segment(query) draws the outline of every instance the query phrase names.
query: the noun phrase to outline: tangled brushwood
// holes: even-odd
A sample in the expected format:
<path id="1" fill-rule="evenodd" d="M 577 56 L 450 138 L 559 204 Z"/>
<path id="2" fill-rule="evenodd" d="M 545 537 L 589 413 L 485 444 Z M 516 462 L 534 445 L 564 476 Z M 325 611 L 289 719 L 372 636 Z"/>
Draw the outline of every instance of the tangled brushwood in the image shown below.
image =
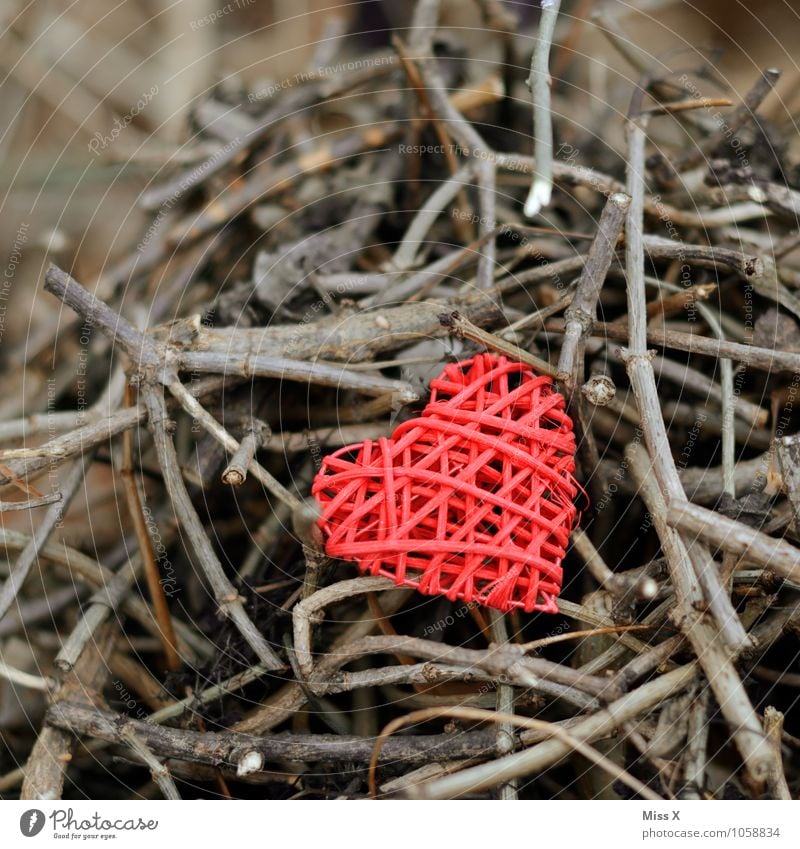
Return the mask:
<path id="1" fill-rule="evenodd" d="M 498 64 L 459 54 L 438 27 L 438 1 L 418 0 L 412 21 L 375 49 L 339 32 L 307 71 L 260 89 L 211 95 L 194 113 L 191 142 L 203 155 L 161 174 L 140 196 L 150 218 L 130 252 L 94 276 L 82 265 L 48 268 L 38 302 L 53 313 L 53 333 L 5 359 L 3 368 L 51 374 L 39 406 L 0 423 L 0 733 L 0 796 L 31 799 L 230 796 L 236 798 L 796 798 L 800 792 L 800 547 L 800 332 L 800 170 L 778 127 L 760 114 L 780 75 L 766 68 L 743 99 L 717 90 L 713 65 L 696 54 L 652 58 L 631 51 L 616 22 L 594 23 L 628 60 L 627 115 L 608 108 L 570 115 L 568 46 L 577 18 L 559 17 L 557 2 L 522 24 L 497 0 L 480 0 L 485 28 L 506 58 Z M 488 351 L 561 391 L 576 443 L 574 505 L 545 492 L 537 509 L 558 519 L 566 549 L 558 608 L 531 599 L 483 607 L 479 592 L 423 594 L 328 555 L 311 486 L 323 463 L 339 473 L 356 465 L 333 454 L 344 446 L 410 431 L 429 400 L 429 383 L 450 365 Z M 476 520 L 502 528 L 502 516 L 472 495 L 426 521 L 425 534 Z M 363 516 L 355 551 L 370 550 L 370 516 Z M 487 490 L 499 471 L 469 472 Z M 487 571 L 471 549 L 460 560 Z M 413 457 L 424 466 L 426 442 Z"/>

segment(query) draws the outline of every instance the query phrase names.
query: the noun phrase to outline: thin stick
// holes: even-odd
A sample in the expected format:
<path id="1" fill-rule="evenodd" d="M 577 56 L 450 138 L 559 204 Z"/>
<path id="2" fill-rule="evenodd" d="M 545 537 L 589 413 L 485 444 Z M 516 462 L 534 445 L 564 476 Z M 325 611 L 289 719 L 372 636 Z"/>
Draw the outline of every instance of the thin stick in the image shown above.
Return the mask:
<path id="1" fill-rule="evenodd" d="M 431 123 L 438 140 L 444 151 L 444 156 L 451 174 L 455 175 L 459 169 L 459 159 L 454 150 L 446 130 L 430 105 L 425 85 L 415 64 L 410 56 L 406 47 L 397 35 L 393 35 L 391 41 L 402 63 L 403 68 L 419 102 L 420 108 L 426 120 Z M 414 30 L 413 38 L 420 36 L 415 48 L 420 55 L 433 52 L 433 35 L 435 31 L 435 24 L 426 29 L 427 24 L 418 28 L 416 23 L 412 23 Z M 461 241 L 470 241 L 472 229 L 466 218 L 457 216 L 454 221 L 454 230 Z M 466 191 L 462 189 L 458 195 L 458 206 L 461 213 L 470 213 L 471 209 Z M 419 3 L 415 9 L 415 17 L 421 12 Z M 435 13 L 438 17 L 438 0 L 437 0 Z"/>
<path id="2" fill-rule="evenodd" d="M 578 528 L 572 533 L 572 545 L 581 557 L 592 575 L 597 581 L 600 586 L 606 589 L 617 598 L 635 597 L 641 600 L 651 600 L 657 594 L 658 586 L 656 582 L 644 572 L 633 578 L 611 571 L 587 535 L 582 529 Z"/>
<path id="3" fill-rule="evenodd" d="M 441 182 L 416 213 L 405 233 L 391 260 L 391 267 L 400 270 L 415 268 L 419 263 L 418 257 L 424 245 L 426 236 L 444 208 L 468 185 L 474 171 L 474 164 L 469 162 L 464 165 L 450 178 Z"/>
<path id="4" fill-rule="evenodd" d="M 30 459 L 19 461 L 12 461 L 6 468 L 0 464 L 0 486 L 10 483 L 15 484 L 17 475 L 30 477 L 45 466 L 51 469 L 58 465 L 83 454 L 112 439 L 127 429 L 143 422 L 146 417 L 145 407 L 141 404 L 131 408 L 125 407 L 91 424 L 55 438 L 42 447 L 41 453 L 32 453 Z M 217 377 L 206 377 L 192 385 L 192 393 L 199 397 L 216 392 L 225 385 L 224 379 Z M 178 406 L 173 399 L 170 399 L 170 407 Z"/>
<path id="5" fill-rule="evenodd" d="M 153 779 L 160 789 L 165 799 L 172 800 L 180 800 L 180 795 L 167 767 L 156 757 L 148 746 L 139 736 L 130 725 L 123 725 L 119 732 L 120 739 L 129 746 L 132 750 L 149 768 Z"/>
<path id="6" fill-rule="evenodd" d="M 767 706 L 764 711 L 764 729 L 773 746 L 774 756 L 774 764 L 767 779 L 770 795 L 774 799 L 786 801 L 792 801 L 792 795 L 786 779 L 782 756 L 782 742 L 784 719 L 784 715 L 772 706 Z"/>
<path id="7" fill-rule="evenodd" d="M 676 225 L 689 227 L 710 228 L 755 218 L 763 219 L 765 212 L 763 205 L 751 202 L 731 205 L 709 211 L 699 211 L 691 212 L 666 204 L 657 197 L 646 195 L 644 206 L 647 214 L 657 217 L 666 216 Z M 577 165 L 556 159 L 553 163 L 554 178 L 571 186 L 582 186 L 606 196 L 613 192 L 626 190 L 624 184 L 604 173 L 581 165 Z M 521 173 L 535 173 L 535 160 L 531 157 L 520 154 L 495 151 L 494 156 L 498 169 Z"/>
<path id="8" fill-rule="evenodd" d="M 552 304 L 525 315 L 505 328 L 497 332 L 501 334 L 509 333 L 513 334 L 515 331 L 525 329 L 538 322 L 542 322 L 569 306 L 572 300 L 573 292 L 569 291 Z"/>
<path id="9" fill-rule="evenodd" d="M 687 750 L 684 765 L 684 786 L 681 797 L 685 799 L 703 799 L 704 779 L 707 763 L 707 748 L 709 732 L 708 712 L 710 697 L 709 691 L 702 691 L 690 708 L 687 726 Z"/>
<path id="10" fill-rule="evenodd" d="M 270 671 L 262 664 L 257 664 L 219 683 L 208 687 L 198 693 L 194 693 L 182 699 L 157 710 L 146 718 L 148 722 L 158 724 L 172 718 L 179 717 L 186 711 L 190 711 L 195 707 L 206 704 L 238 691 L 250 683 L 265 675 Z"/>
<path id="11" fill-rule="evenodd" d="M 121 573 L 115 574 L 99 563 L 76 549 L 61 543 L 57 545 L 51 543 L 43 546 L 40 552 L 40 559 L 53 564 L 65 573 L 71 580 L 76 578 L 80 581 L 100 590 L 115 586 L 115 580 Z M 182 655 L 193 658 L 194 663 L 211 658 L 211 644 L 203 635 L 176 620 L 175 627 L 179 641 L 179 649 Z M 149 633 L 158 639 L 158 632 L 153 613 L 145 602 L 140 598 L 132 597 L 125 598 L 123 593 L 121 608 Z M 30 544 L 32 537 L 0 527 L 0 544 L 10 549 L 22 551 Z"/>
<path id="12" fill-rule="evenodd" d="M 156 366 L 160 361 L 154 344 L 131 323 L 110 308 L 76 281 L 66 272 L 51 263 L 46 273 L 44 288 L 89 322 L 96 325 L 111 341 L 119 343 L 125 352 L 136 364 Z"/>
<path id="13" fill-rule="evenodd" d="M 515 746 L 513 731 L 515 723 L 498 718 L 497 737 L 496 745 L 498 753 L 502 755 L 508 754 L 514 750 Z M 496 705 L 496 712 L 498 716 L 504 716 L 514 715 L 514 688 L 506 683 L 501 682 L 497 684 Z M 498 644 L 508 644 L 508 630 L 506 626 L 506 617 L 501 611 L 489 610 L 491 633 L 493 641 Z M 518 800 L 518 793 L 517 782 L 513 780 L 502 784 L 500 791 L 500 799 L 508 801 Z"/>
<path id="14" fill-rule="evenodd" d="M 476 326 L 457 311 L 449 313 L 443 313 L 440 317 L 441 323 L 450 329 L 451 333 L 459 338 L 466 338 L 483 345 L 488 348 L 530 366 L 539 372 L 553 377 L 557 377 L 557 369 L 542 359 L 525 351 L 515 344 Z"/>
<path id="15" fill-rule="evenodd" d="M 642 644 L 637 656 L 612 676 L 612 687 L 617 686 L 624 692 L 628 690 L 633 682 L 657 667 L 674 668 L 667 661 L 684 639 L 682 635 L 676 635 L 676 638 L 669 638 L 653 648 L 650 644 Z M 601 654 L 581 666 L 582 671 L 592 674 L 598 674 L 607 669 L 626 653 L 621 637 Z M 644 617 L 643 623 L 651 627 L 663 628 L 667 616 L 674 605 L 674 597 L 670 596 Z"/>
<path id="16" fill-rule="evenodd" d="M 439 0 L 419 0 L 415 4 L 410 28 L 411 30 L 409 47 L 418 52 L 432 51 L 435 33 L 439 18 L 440 6 Z"/>
<path id="17" fill-rule="evenodd" d="M 0 622 L 0 639 L 28 630 L 35 624 L 43 620 L 49 621 L 56 617 L 66 608 L 82 598 L 85 594 L 84 590 L 70 585 L 66 585 L 55 591 L 48 591 L 44 594 L 28 601 L 22 600 L 16 605 L 14 610 Z"/>
<path id="18" fill-rule="evenodd" d="M 167 381 L 167 388 L 181 404 L 187 413 L 197 419 L 209 433 L 229 451 L 236 454 L 241 444 L 221 425 L 210 415 L 178 379 L 174 378 Z M 257 480 L 263 484 L 271 494 L 283 502 L 293 510 L 299 509 L 301 501 L 260 464 L 254 457 L 249 463 L 249 470 Z"/>
<path id="19" fill-rule="evenodd" d="M 617 243 L 623 228 L 627 211 L 630 204 L 630 197 L 622 192 L 610 195 L 601 214 L 596 235 L 590 249 L 570 305 L 565 313 L 565 332 L 557 369 L 558 379 L 572 389 L 579 384 L 578 370 L 582 362 L 582 345 L 585 338 L 590 332 L 596 317 L 596 307 L 602 286 L 615 255 Z"/>
<path id="20" fill-rule="evenodd" d="M 660 103 L 642 110 L 644 112 L 652 115 L 667 114 L 673 114 L 698 109 L 718 107 L 728 107 L 732 105 L 731 99 L 720 97 L 716 98 L 708 97 L 702 97 L 696 99 L 686 100 L 682 100 L 666 103 Z"/>
<path id="21" fill-rule="evenodd" d="M 345 599 L 367 593 L 373 596 L 375 592 L 383 590 L 392 590 L 395 586 L 393 582 L 386 578 L 378 576 L 362 576 L 358 578 L 338 582 L 315 592 L 299 602 L 292 611 L 294 649 L 299 671 L 307 677 L 311 677 L 314 667 L 312 652 L 312 626 L 318 623 L 325 608 L 332 604 Z"/>
<path id="22" fill-rule="evenodd" d="M 48 508 L 41 522 L 36 528 L 28 543 L 13 566 L 8 577 L 0 590 L 0 620 L 4 617 L 15 600 L 24 582 L 38 559 L 41 550 L 58 524 L 62 521 L 64 512 L 77 492 L 84 479 L 94 455 L 90 452 L 74 463 L 65 478 L 61 490 L 62 498 Z"/>
<path id="23" fill-rule="evenodd" d="M 237 450 L 222 473 L 221 479 L 224 484 L 240 487 L 246 480 L 248 468 L 253 461 L 257 450 L 264 444 L 271 434 L 270 427 L 258 419 L 251 419 L 246 426 L 244 435 Z"/>
<path id="24" fill-rule="evenodd" d="M 727 358 L 766 372 L 788 372 L 792 373 L 800 371 L 800 354 L 729 341 L 714 339 L 695 334 L 672 330 L 648 329 L 646 333 L 646 340 L 648 344 L 711 357 L 716 359 Z M 612 323 L 597 322 L 592 333 L 594 335 L 622 341 L 626 340 L 630 334 L 629 326 Z M 564 326 L 556 319 L 546 325 L 546 329 L 561 332 Z"/>
<path id="25" fill-rule="evenodd" d="M 648 52 L 637 44 L 620 26 L 616 16 L 609 13 L 606 8 L 602 7 L 595 10 L 591 15 L 592 22 L 599 28 L 601 33 L 628 63 L 642 74 L 650 74 L 655 60 L 657 70 L 667 74 L 670 70 L 660 59 L 656 59 Z"/>
<path id="26" fill-rule="evenodd" d="M 671 359 L 655 356 L 651 361 L 655 370 L 661 378 L 666 378 L 673 382 L 683 390 L 701 395 L 706 402 L 710 399 L 720 401 L 724 413 L 726 395 L 731 400 L 730 407 L 733 413 L 752 428 L 763 428 L 768 419 L 768 412 L 756 404 L 741 397 L 732 397 L 726 392 L 727 384 L 723 381 L 720 387 L 702 371 Z M 731 365 L 730 360 L 722 359 L 719 364 L 723 376 L 722 364 L 726 362 Z M 730 377 L 732 383 L 732 373 Z"/>
<path id="27" fill-rule="evenodd" d="M 652 801 L 662 801 L 661 797 L 625 770 L 569 731 L 553 723 L 496 711 L 491 711 L 474 708 L 451 707 L 423 709 L 398 718 L 387 724 L 378 736 L 369 766 L 369 786 L 372 797 L 377 798 L 376 772 L 382 746 L 393 732 L 408 725 L 436 718 L 451 717 L 467 720 L 484 721 L 506 724 L 541 732 L 573 749 L 606 771 L 616 779 L 622 781 L 642 797 Z"/>
<path id="28" fill-rule="evenodd" d="M 571 740 L 566 741 L 553 734 L 552 738 L 524 750 L 476 767 L 469 768 L 450 776 L 410 788 L 406 793 L 407 798 L 434 799 L 449 799 L 481 790 L 501 782 L 543 770 L 562 759 L 575 749 Z M 609 735 L 627 721 L 648 712 L 668 698 L 689 686 L 696 676 L 696 664 L 688 664 L 643 685 L 636 690 L 619 698 L 602 710 L 575 723 L 569 729 L 570 737 L 587 743 Z"/>
<path id="29" fill-rule="evenodd" d="M 753 781 L 757 783 L 764 781 L 771 762 L 771 754 L 759 721 L 738 673 L 731 660 L 731 652 L 726 644 L 721 630 L 700 611 L 704 606 L 704 598 L 698 582 L 691 569 L 687 549 L 678 533 L 671 529 L 666 522 L 667 509 L 665 500 L 654 478 L 651 461 L 642 445 L 631 443 L 626 450 L 629 470 L 651 515 L 668 563 L 678 605 L 675 616 L 682 631 L 690 642 L 723 714 L 728 721 L 738 749 Z"/>
<path id="30" fill-rule="evenodd" d="M 56 800 L 62 797 L 67 767 L 71 759 L 76 738 L 69 730 L 57 729 L 45 723 L 41 729 L 26 764 L 20 799 Z M 109 624 L 98 632 L 98 638 L 83 656 L 79 665 L 64 676 L 53 696 L 56 707 L 65 699 L 83 703 L 98 699 L 109 673 L 108 657 L 112 654 L 116 631 Z"/>
<path id="31" fill-rule="evenodd" d="M 145 518 L 134 471 L 133 446 L 132 430 L 128 430 L 123 433 L 123 457 L 120 471 L 123 482 L 129 514 L 133 525 L 142 561 L 149 594 L 155 613 L 161 641 L 163 646 L 166 669 L 175 671 L 183 665 L 176 647 L 176 639 L 168 604 L 160 578 L 155 552 Z M 131 407 L 133 400 L 132 392 L 129 384 L 126 390 L 126 405 Z"/>
<path id="32" fill-rule="evenodd" d="M 417 301 L 428 295 L 429 291 L 439 282 L 447 279 L 459 269 L 473 263 L 479 250 L 489 238 L 493 238 L 499 234 L 502 228 L 497 228 L 490 233 L 477 239 L 463 248 L 437 259 L 426 267 L 407 278 L 399 281 L 387 280 L 387 285 L 372 295 L 361 300 L 362 307 L 376 307 L 404 300 Z M 471 297 L 475 295 L 473 290 Z"/>
<path id="33" fill-rule="evenodd" d="M 684 289 L 665 282 L 667 281 L 658 280 L 658 285 L 675 293 L 669 296 L 663 295 L 647 304 L 647 318 L 661 320 L 672 315 L 686 310 L 695 305 L 699 305 L 718 289 L 717 283 L 696 284 Z M 656 278 L 646 278 L 648 283 Z"/>
<path id="34" fill-rule="evenodd" d="M 41 506 L 45 506 L 56 503 L 60 503 L 63 499 L 62 493 L 56 492 L 42 497 L 25 501 L 13 502 L 0 502 L 0 513 L 7 512 L 33 509 Z"/>
<path id="35" fill-rule="evenodd" d="M 532 94 L 533 116 L 534 152 L 536 170 L 524 209 L 525 217 L 532 218 L 550 203 L 553 185 L 553 133 L 550 101 L 551 97 L 551 83 L 549 69 L 549 57 L 561 0 L 542 0 L 541 4 L 542 8 L 536 44 L 532 55 L 530 72 L 528 83 Z"/>
<path id="36" fill-rule="evenodd" d="M 218 766 L 222 764 L 236 766 L 255 752 L 260 753 L 264 762 L 282 763 L 323 762 L 368 764 L 374 748 L 372 738 L 346 735 L 283 733 L 279 735 L 258 736 L 226 730 L 207 732 L 168 727 L 134 719 L 109 711 L 62 700 L 45 714 L 50 727 L 115 743 L 121 742 L 120 730 L 129 726 L 156 756 L 188 762 Z M 401 761 L 416 764 L 428 762 L 431 757 L 454 759 L 490 755 L 494 734 L 479 732 L 455 735 L 441 734 L 397 738 L 385 751 L 385 761 L 392 764 Z"/>
<path id="37" fill-rule="evenodd" d="M 126 564 L 95 592 L 76 625 L 63 643 L 54 661 L 54 665 L 63 672 L 68 672 L 73 669 L 87 647 L 93 640 L 98 629 L 109 616 L 112 611 L 120 615 L 123 600 L 128 593 L 140 570 L 141 554 L 136 561 L 130 561 Z M 164 632 L 156 617 L 154 617 L 154 628 L 157 637 L 163 644 Z"/>
<path id="38" fill-rule="evenodd" d="M 724 129 L 728 138 L 732 138 L 746 122 L 754 118 L 756 110 L 773 89 L 781 75 L 781 70 L 770 68 L 763 71 L 760 77 L 744 97 L 743 101 L 727 118 Z M 703 163 L 720 143 L 720 133 L 714 133 L 695 146 L 676 158 L 672 165 L 675 171 L 680 173 Z"/>
<path id="39" fill-rule="evenodd" d="M 627 182 L 631 198 L 626 225 L 626 260 L 629 327 L 629 346 L 622 353 L 640 413 L 644 438 L 653 461 L 653 468 L 665 499 L 669 501 L 678 501 L 686 498 L 672 455 L 661 410 L 650 354 L 647 350 L 647 325 L 643 230 L 645 149 L 647 118 L 643 116 L 627 121 L 628 151 Z M 750 645 L 750 641 L 723 586 L 718 570 L 706 549 L 692 543 L 687 548 L 690 561 L 684 565 L 692 568 L 704 591 L 703 596 L 728 644 L 736 652 Z"/>
<path id="40" fill-rule="evenodd" d="M 456 98 L 449 95 L 438 68 L 436 58 L 432 55 L 416 60 L 432 107 L 450 136 L 460 144 L 464 156 L 484 156 L 488 158 L 490 150 L 474 126 L 465 119 L 458 107 Z"/>
<path id="41" fill-rule="evenodd" d="M 592 636 L 613 635 L 637 631 L 652 631 L 654 626 L 647 624 L 637 624 L 633 625 L 620 625 L 589 629 L 560 634 L 535 640 L 520 645 L 527 651 L 534 651 L 557 643 L 581 639 Z"/>
<path id="42" fill-rule="evenodd" d="M 793 582 L 800 584 L 800 550 L 781 539 L 776 539 L 750 527 L 706 508 L 686 502 L 678 501 L 669 504 L 666 519 L 668 525 L 687 534 L 691 534 L 723 550 L 736 555 L 744 561 L 772 571 Z"/>
<path id="43" fill-rule="evenodd" d="M 189 351 L 178 355 L 178 365 L 182 371 L 227 374 L 234 374 L 245 378 L 258 377 L 268 377 L 310 383 L 342 389 L 351 389 L 371 395 L 379 396 L 389 393 L 396 393 L 398 399 L 408 403 L 418 400 L 418 395 L 407 382 L 385 378 L 380 375 L 373 375 L 351 372 L 337 365 L 321 362 L 310 362 L 250 353 L 241 356 L 231 353 L 212 351 Z"/>
<path id="44" fill-rule="evenodd" d="M 265 667 L 271 670 L 283 669 L 284 665 L 256 627 L 245 611 L 241 598 L 228 579 L 192 504 L 181 475 L 173 441 L 167 432 L 167 410 L 162 391 L 145 381 L 140 388 L 149 414 L 149 422 L 164 480 L 177 517 L 185 531 L 201 567 L 213 591 L 221 613 L 230 617 L 247 643 Z"/>
<path id="45" fill-rule="evenodd" d="M 494 645 L 487 651 L 467 649 L 418 638 L 397 635 L 364 637 L 339 648 L 329 660 L 337 669 L 352 659 L 368 654 L 382 653 L 399 654 L 430 660 L 442 664 L 475 668 L 495 676 L 507 676 L 510 683 L 550 694 L 556 694 L 583 708 L 588 704 L 585 695 L 596 696 L 607 693 L 607 682 L 599 677 L 585 676 L 570 669 L 541 658 L 529 658 L 516 644 Z M 304 661 L 303 673 L 308 675 L 309 682 L 328 679 L 319 676 L 331 674 L 322 659 L 312 668 L 309 655 Z M 314 595 L 319 595 L 331 588 L 325 588 Z M 313 601 L 313 595 L 303 603 Z M 595 698 L 587 700 L 597 705 Z"/>
<path id="46" fill-rule="evenodd" d="M 13 466 L 13 460 L 11 466 L 0 462 L 0 478 L 4 484 L 10 484 L 22 492 L 29 498 L 37 498 L 42 497 L 42 493 L 34 486 L 22 478 L 18 476 Z"/>
<path id="47" fill-rule="evenodd" d="M 745 279 L 752 280 L 755 289 L 762 282 L 769 284 L 774 288 L 774 271 L 768 257 L 751 254 L 727 248 L 685 243 L 659 236 L 641 234 L 641 238 L 643 246 L 650 258 L 658 260 L 679 260 L 694 263 L 702 267 L 716 267 L 720 265 L 727 267 Z M 774 301 L 774 290 L 771 294 Z"/>
<path id="48" fill-rule="evenodd" d="M 300 507 L 292 511 L 292 528 L 296 538 L 300 541 L 306 565 L 306 569 L 300 593 L 301 600 L 308 598 L 318 590 L 330 560 L 325 552 L 321 532 L 318 526 L 321 510 L 319 503 L 314 498 L 307 498 Z"/>
<path id="49" fill-rule="evenodd" d="M 3 678 L 17 686 L 44 692 L 48 692 L 54 688 L 55 682 L 36 675 L 31 674 L 15 668 L 9 665 L 0 658 L 0 678 Z"/>
<path id="50" fill-rule="evenodd" d="M 496 226 L 496 166 L 493 158 L 479 161 L 477 172 L 479 187 L 479 236 L 485 240 L 479 257 L 477 272 L 477 282 L 478 288 L 487 291 L 491 289 L 493 285 L 496 259 L 496 241 L 494 233 Z"/>
<path id="51" fill-rule="evenodd" d="M 267 674 L 268 670 L 259 664 L 232 676 L 219 684 L 208 687 L 200 692 L 192 694 L 179 701 L 170 704 L 156 711 L 147 717 L 147 722 L 153 724 L 160 724 L 167 720 L 180 716 L 194 707 L 205 704 L 221 698 L 225 695 L 235 692 L 255 680 Z M 0 792 L 6 792 L 24 779 L 24 770 L 18 769 L 0 777 Z M 96 739 L 86 744 L 85 749 L 90 752 L 96 752 L 108 746 L 108 740 Z"/>

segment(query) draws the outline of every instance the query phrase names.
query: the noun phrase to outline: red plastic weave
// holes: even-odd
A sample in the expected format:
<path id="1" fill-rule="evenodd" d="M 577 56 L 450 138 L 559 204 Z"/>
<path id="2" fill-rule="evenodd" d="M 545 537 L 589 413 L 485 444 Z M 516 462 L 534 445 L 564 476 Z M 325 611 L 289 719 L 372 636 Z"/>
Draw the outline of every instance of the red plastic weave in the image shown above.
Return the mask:
<path id="1" fill-rule="evenodd" d="M 311 489 L 323 508 L 320 523 L 329 556 L 356 561 L 362 572 L 389 577 L 399 585 L 413 587 L 422 593 L 480 603 L 506 612 L 513 608 L 557 612 L 556 599 L 562 585 L 562 561 L 577 511 L 574 501 L 579 488 L 574 480 L 575 439 L 563 396 L 555 391 L 550 377 L 537 375 L 527 366 L 487 353 L 449 366 L 431 384 L 432 396 L 421 416 L 398 426 L 391 437 L 347 446 L 326 457 Z"/>

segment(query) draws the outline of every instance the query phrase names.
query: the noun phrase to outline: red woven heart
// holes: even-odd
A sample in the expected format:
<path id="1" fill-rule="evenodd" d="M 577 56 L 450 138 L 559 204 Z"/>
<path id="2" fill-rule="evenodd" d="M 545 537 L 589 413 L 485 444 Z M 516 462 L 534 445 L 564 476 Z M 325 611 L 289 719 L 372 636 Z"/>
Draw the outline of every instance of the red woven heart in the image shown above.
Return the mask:
<path id="1" fill-rule="evenodd" d="M 362 572 L 389 577 L 399 585 L 413 587 L 425 594 L 442 594 L 453 600 L 475 601 L 505 611 L 515 608 L 557 612 L 556 599 L 562 584 L 561 563 L 576 516 L 574 471 L 575 439 L 563 396 L 555 391 L 550 377 L 535 375 L 530 367 L 484 353 L 464 362 L 448 365 L 440 377 L 431 382 L 432 396 L 421 416 L 398 426 L 391 437 L 348 446 L 326 457 L 311 490 L 322 506 L 321 526 L 329 556 L 357 561 Z"/>

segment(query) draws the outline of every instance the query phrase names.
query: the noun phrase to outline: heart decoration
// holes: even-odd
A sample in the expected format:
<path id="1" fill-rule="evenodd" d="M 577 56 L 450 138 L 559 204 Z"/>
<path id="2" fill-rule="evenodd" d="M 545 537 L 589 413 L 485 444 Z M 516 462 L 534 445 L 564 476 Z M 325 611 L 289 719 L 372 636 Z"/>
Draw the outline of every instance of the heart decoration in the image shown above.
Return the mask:
<path id="1" fill-rule="evenodd" d="M 573 477 L 576 447 L 571 418 L 565 413 L 565 401 L 548 376 L 536 375 L 529 366 L 487 353 L 448 366 L 431 384 L 431 399 L 420 416 L 398 425 L 391 437 L 343 447 L 325 458 L 311 490 L 323 509 L 319 523 L 329 556 L 355 561 L 363 573 L 388 577 L 400 586 L 415 587 L 420 593 L 479 603 L 503 611 L 512 610 L 558 612 L 556 601 L 562 582 L 562 562 L 577 512 L 575 501 L 579 488 Z"/>

